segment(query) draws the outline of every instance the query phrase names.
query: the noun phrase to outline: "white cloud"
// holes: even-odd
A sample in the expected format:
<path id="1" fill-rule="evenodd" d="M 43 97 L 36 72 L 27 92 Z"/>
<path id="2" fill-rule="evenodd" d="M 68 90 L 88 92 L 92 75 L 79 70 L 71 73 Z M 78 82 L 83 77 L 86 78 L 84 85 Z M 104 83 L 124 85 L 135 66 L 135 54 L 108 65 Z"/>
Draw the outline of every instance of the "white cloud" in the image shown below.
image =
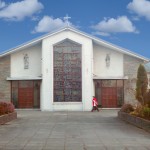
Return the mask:
<path id="1" fill-rule="evenodd" d="M 40 21 L 39 16 L 32 16 L 31 19 L 33 21 L 39 21 L 39 19 Z"/>
<path id="2" fill-rule="evenodd" d="M 36 26 L 32 32 L 33 33 L 41 32 L 39 33 L 44 32 L 49 32 L 53 30 L 55 30 L 59 28 L 64 27 L 66 24 L 66 22 L 59 18 L 53 19 L 53 18 L 48 16 L 44 16 L 39 22 L 37 26 Z"/>
<path id="3" fill-rule="evenodd" d="M 137 16 L 132 16 L 132 20 L 137 21 L 139 21 L 141 19 Z"/>
<path id="4" fill-rule="evenodd" d="M 105 32 L 95 31 L 97 32 L 92 32 L 93 35 L 97 35 L 106 36 L 110 36 L 110 34 Z"/>
<path id="5" fill-rule="evenodd" d="M 136 33 L 138 33 L 138 31 L 137 31 L 135 26 L 133 26 L 132 22 L 125 16 L 121 16 L 116 19 L 114 18 L 104 18 L 104 20 L 103 20 L 96 25 L 92 26 L 92 28 L 96 30 L 98 33 L 102 33 L 104 34 L 105 32 L 105 36 L 110 34 L 111 33 L 115 33 L 124 32 L 133 33 L 131 32 Z"/>
<path id="6" fill-rule="evenodd" d="M 6 6 L 5 2 L 4 2 L 0 0 L 0 9 Z"/>
<path id="7" fill-rule="evenodd" d="M 11 3 L 4 7 L 4 8 L 0 10 L 0 18 L 2 18 L 8 20 L 18 21 L 22 20 L 26 17 L 31 17 L 36 13 L 37 13 L 42 9 L 45 7 L 39 2 L 37 1 L 39 0 L 21 0 L 23 1 L 14 2 L 16 3 Z M 3 3 L 2 1 L 1 3 Z M 4 3 L 3 5 L 5 5 Z"/>
<path id="8" fill-rule="evenodd" d="M 134 0 L 128 4 L 127 7 L 130 11 L 138 15 L 139 16 L 143 16 L 144 17 L 148 20 L 150 20 L 150 1 L 146 0 Z"/>

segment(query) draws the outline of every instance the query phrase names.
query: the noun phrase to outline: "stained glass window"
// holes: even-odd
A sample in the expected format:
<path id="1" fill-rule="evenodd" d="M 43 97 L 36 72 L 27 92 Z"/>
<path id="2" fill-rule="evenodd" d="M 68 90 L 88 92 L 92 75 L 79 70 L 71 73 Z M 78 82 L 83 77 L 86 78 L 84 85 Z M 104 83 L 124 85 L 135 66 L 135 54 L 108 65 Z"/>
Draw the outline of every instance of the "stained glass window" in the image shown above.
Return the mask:
<path id="1" fill-rule="evenodd" d="M 81 45 L 77 44 L 67 39 L 66 40 L 54 46 L 54 102 L 80 102 L 81 100 L 81 89 L 82 91 L 81 85 L 82 81 L 81 76 Z"/>

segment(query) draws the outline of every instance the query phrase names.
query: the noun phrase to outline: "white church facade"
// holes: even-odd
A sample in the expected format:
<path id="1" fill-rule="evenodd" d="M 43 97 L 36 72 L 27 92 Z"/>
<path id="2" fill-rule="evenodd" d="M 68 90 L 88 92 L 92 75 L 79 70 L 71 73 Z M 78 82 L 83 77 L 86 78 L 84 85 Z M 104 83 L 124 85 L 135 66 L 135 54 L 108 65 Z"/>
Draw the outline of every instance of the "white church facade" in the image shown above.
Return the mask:
<path id="1" fill-rule="evenodd" d="M 100 39 L 87 34 L 74 28 L 68 26 L 26 43 L 8 51 L 0 55 L 0 101 L 10 101 L 14 104 L 16 108 L 38 108 L 43 111 L 90 111 L 92 107 L 92 98 L 94 94 L 98 100 L 99 106 L 103 108 L 118 108 L 124 103 L 134 103 L 135 101 L 134 97 L 130 89 L 135 87 L 137 69 L 140 64 L 148 63 L 149 59 L 104 41 Z"/>

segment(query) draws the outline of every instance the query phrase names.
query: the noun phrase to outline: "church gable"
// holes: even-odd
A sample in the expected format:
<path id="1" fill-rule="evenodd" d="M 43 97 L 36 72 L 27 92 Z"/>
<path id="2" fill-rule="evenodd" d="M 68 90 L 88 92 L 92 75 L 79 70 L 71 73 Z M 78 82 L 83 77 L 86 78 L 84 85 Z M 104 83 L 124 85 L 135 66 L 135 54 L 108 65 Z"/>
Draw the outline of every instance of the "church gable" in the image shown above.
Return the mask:
<path id="1" fill-rule="evenodd" d="M 140 63 L 144 63 L 147 59 L 134 53 L 130 52 L 94 37 L 71 27 L 66 27 L 62 29 L 31 41 L 7 52 L 1 55 L 0 54 L 1 60 L 1 77 L 3 77 L 1 86 L 2 88 L 4 83 L 4 90 L 0 89 L 0 98 L 10 98 L 17 108 L 39 108 L 43 110 L 57 111 L 68 110 L 90 111 L 92 106 L 91 99 L 94 94 L 97 97 L 99 106 L 113 108 L 119 107 L 131 97 L 127 89 L 129 86 L 128 81 L 133 81 L 137 72 L 137 68 Z M 135 83 L 130 86 L 134 88 Z"/>
<path id="2" fill-rule="evenodd" d="M 117 51 L 121 53 L 135 57 L 146 61 L 149 61 L 149 59 L 139 55 L 126 49 L 120 47 L 112 44 L 86 33 L 79 30 L 70 26 L 65 26 L 67 27 L 61 28 L 53 32 L 47 34 L 38 38 L 32 40 L 17 47 L 9 50 L 1 54 L 0 57 L 2 57 L 9 54 L 13 53 L 19 50 L 19 51 L 27 47 L 29 47 L 33 45 L 35 45 L 42 42 L 51 37 L 57 37 L 58 33 L 61 39 L 62 37 L 62 40 L 69 37 L 74 34 L 75 35 L 79 35 L 76 37 L 82 37 L 82 39 L 75 38 L 74 40 L 72 39 L 74 41 L 78 40 L 80 44 L 80 41 L 84 40 L 84 38 L 87 38 L 91 40 L 95 43 L 97 43 L 101 45 L 102 46 L 108 47 L 109 48 L 115 51 Z"/>

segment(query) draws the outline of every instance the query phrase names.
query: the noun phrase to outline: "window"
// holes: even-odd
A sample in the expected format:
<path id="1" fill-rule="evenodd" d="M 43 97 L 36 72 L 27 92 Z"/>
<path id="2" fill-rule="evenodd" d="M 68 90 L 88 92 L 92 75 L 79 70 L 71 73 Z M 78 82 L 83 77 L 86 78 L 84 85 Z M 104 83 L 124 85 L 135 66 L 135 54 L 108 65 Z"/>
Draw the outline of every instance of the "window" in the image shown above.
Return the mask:
<path id="1" fill-rule="evenodd" d="M 80 102 L 81 100 L 81 85 L 82 81 L 81 76 L 81 45 L 75 43 L 69 40 L 66 40 L 61 43 L 54 46 L 54 102 Z"/>

